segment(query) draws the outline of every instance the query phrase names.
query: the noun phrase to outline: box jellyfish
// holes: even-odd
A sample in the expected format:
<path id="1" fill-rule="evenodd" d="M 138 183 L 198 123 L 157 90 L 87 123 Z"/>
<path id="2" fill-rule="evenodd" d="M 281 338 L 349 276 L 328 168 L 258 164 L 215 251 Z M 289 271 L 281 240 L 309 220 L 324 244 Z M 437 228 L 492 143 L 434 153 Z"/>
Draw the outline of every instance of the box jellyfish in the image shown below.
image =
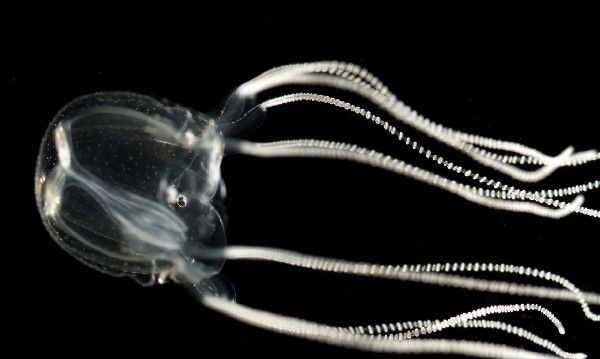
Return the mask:
<path id="1" fill-rule="evenodd" d="M 220 171 L 222 157 L 237 154 L 262 157 L 306 157 L 350 161 L 402 175 L 452 193 L 477 205 L 557 219 L 569 215 L 583 215 L 597 221 L 600 211 L 583 206 L 583 193 L 599 188 L 599 180 L 563 188 L 523 189 L 469 169 L 465 164 L 438 153 L 404 134 L 406 127 L 457 151 L 464 161 L 476 162 L 492 173 L 502 173 L 516 182 L 538 182 L 560 168 L 584 165 L 600 158 L 594 149 L 576 153 L 571 146 L 553 157 L 523 144 L 458 131 L 428 120 L 398 100 L 379 79 L 356 65 L 337 62 L 318 62 L 277 67 L 244 83 L 236 89 L 216 116 L 208 116 L 184 107 L 142 95 L 124 92 L 97 93 L 80 97 L 64 107 L 50 124 L 42 141 L 35 174 L 35 191 L 38 209 L 49 234 L 66 251 L 85 264 L 110 275 L 131 277 L 143 285 L 172 282 L 185 286 L 207 307 L 254 326 L 288 335 L 363 351 L 421 354 L 454 354 L 491 358 L 586 358 L 585 354 L 568 351 L 530 331 L 489 317 L 502 313 L 529 311 L 537 313 L 560 333 L 566 332 L 562 322 L 547 308 L 528 302 L 484 307 L 445 318 L 341 327 L 318 323 L 237 304 L 232 286 L 219 273 L 225 261 L 268 261 L 309 270 L 413 282 L 524 297 L 576 302 L 587 319 L 599 321 L 600 317 L 590 306 L 600 304 L 600 294 L 580 291 L 570 280 L 542 269 L 502 263 L 429 263 L 418 265 L 384 265 L 327 258 L 273 248 L 242 246 L 226 246 L 223 201 L 225 193 Z M 439 172 L 432 172 L 386 154 L 351 144 L 318 139 L 301 139 L 264 143 L 245 141 L 240 136 L 259 126 L 269 108 L 302 102 L 326 104 L 350 112 L 379 127 L 416 155 L 432 162 Z M 503 331 L 538 345 L 538 352 L 496 343 L 427 337 L 431 334 L 455 328 Z M 363 108 L 323 92 L 329 89 L 362 97 L 372 108 Z M 258 101 L 259 95 L 273 88 L 289 89 L 293 84 L 316 89 L 312 92 L 287 92 Z M 491 273 L 540 281 L 548 285 L 523 284 L 484 278 Z"/>

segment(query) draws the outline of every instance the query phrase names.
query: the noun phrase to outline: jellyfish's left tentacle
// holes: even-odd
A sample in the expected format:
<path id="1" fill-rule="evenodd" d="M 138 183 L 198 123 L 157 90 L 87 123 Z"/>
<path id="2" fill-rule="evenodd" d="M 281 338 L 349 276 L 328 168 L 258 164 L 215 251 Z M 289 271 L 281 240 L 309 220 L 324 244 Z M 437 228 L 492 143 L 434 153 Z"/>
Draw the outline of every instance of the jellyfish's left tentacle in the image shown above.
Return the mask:
<path id="1" fill-rule="evenodd" d="M 342 329 L 351 333 L 378 337 L 393 340 L 403 340 L 420 337 L 439 331 L 434 329 L 441 321 L 439 320 L 420 320 L 391 323 L 384 323 L 372 325 L 344 327 Z M 468 328 L 489 329 L 496 330 L 520 337 L 554 353 L 562 358 L 569 359 L 584 359 L 588 357 L 585 353 L 578 353 L 568 352 L 562 349 L 556 344 L 549 340 L 541 337 L 525 329 L 505 322 L 488 320 L 477 320 L 458 322 L 451 328 Z"/>
<path id="2" fill-rule="evenodd" d="M 262 109 L 266 110 L 270 108 L 301 101 L 316 102 L 334 106 L 355 113 L 376 124 L 395 137 L 400 142 L 443 167 L 496 189 L 502 187 L 502 191 L 508 191 L 508 195 L 515 194 L 511 199 L 519 198 L 522 190 L 502 184 L 500 181 L 489 178 L 456 163 L 447 161 L 441 156 L 434 153 L 425 147 L 419 144 L 413 139 L 405 135 L 393 125 L 370 111 L 342 100 L 326 95 L 315 93 L 292 93 L 267 100 L 256 106 L 252 111 Z M 585 184 L 571 186 L 559 189 L 549 189 L 532 192 L 526 191 L 527 197 L 537 197 L 541 198 L 552 197 L 560 197 L 567 195 L 579 194 L 594 189 L 600 188 L 600 181 L 596 180 Z M 500 161 L 506 163 L 506 158 Z"/>
<path id="3" fill-rule="evenodd" d="M 573 159 L 588 158 L 594 157 L 595 151 L 587 151 L 583 153 L 572 154 L 572 149 L 568 148 L 559 155 L 554 157 L 546 155 L 536 150 L 518 143 L 498 140 L 460 132 L 442 126 L 422 117 L 400 101 L 377 79 L 369 73 L 355 65 L 336 62 L 320 62 L 285 66 L 269 71 L 245 83 L 237 89 L 241 97 L 252 97 L 264 90 L 278 86 L 293 84 L 299 84 L 322 85 L 346 90 L 362 96 L 370 100 L 390 113 L 397 119 L 461 151 L 479 162 L 520 180 L 530 182 L 537 181 L 547 176 L 557 168 L 575 162 Z M 535 158 L 544 166 L 532 171 L 526 171 L 495 159 L 495 154 L 479 150 L 474 144 L 481 146 L 517 153 Z"/>
<path id="4" fill-rule="evenodd" d="M 227 259 L 261 260 L 285 264 L 319 271 L 343 273 L 371 277 L 386 278 L 482 291 L 516 295 L 528 295 L 533 293 L 522 291 L 520 286 L 512 286 L 508 283 L 483 280 L 477 280 L 446 274 L 452 272 L 497 272 L 543 279 L 557 284 L 570 291 L 577 299 L 586 317 L 594 321 L 600 321 L 600 315 L 592 312 L 580 289 L 565 278 L 550 272 L 528 267 L 502 264 L 482 263 L 438 263 L 423 265 L 400 266 L 384 265 L 349 261 L 309 255 L 285 250 L 270 248 L 233 246 L 224 249 L 223 255 Z M 538 297 L 544 297 L 544 293 L 538 293 Z"/>
<path id="5" fill-rule="evenodd" d="M 483 189 L 456 182 L 404 162 L 371 150 L 366 149 L 353 145 L 328 141 L 310 140 L 297 140 L 293 141 L 284 141 L 273 143 L 254 143 L 243 141 L 230 141 L 228 145 L 247 155 L 270 157 L 284 156 L 289 157 L 309 157 L 343 159 L 369 165 L 413 178 L 455 194 L 472 202 L 492 208 L 517 212 L 530 213 L 549 218 L 560 218 L 574 212 L 583 202 L 583 197 L 579 196 L 562 208 L 553 209 L 531 202 L 527 202 L 488 197 L 484 195 Z"/>
<path id="6" fill-rule="evenodd" d="M 235 319 L 260 328 L 292 336 L 343 347 L 373 352 L 420 354 L 457 354 L 484 358 L 521 359 L 548 359 L 557 357 L 545 354 L 524 350 L 509 346 L 482 342 L 459 340 L 435 339 L 419 339 L 399 341 L 353 334 L 336 327 L 256 309 L 252 308 L 221 298 L 209 296 L 201 297 L 202 303 L 210 308 Z"/>

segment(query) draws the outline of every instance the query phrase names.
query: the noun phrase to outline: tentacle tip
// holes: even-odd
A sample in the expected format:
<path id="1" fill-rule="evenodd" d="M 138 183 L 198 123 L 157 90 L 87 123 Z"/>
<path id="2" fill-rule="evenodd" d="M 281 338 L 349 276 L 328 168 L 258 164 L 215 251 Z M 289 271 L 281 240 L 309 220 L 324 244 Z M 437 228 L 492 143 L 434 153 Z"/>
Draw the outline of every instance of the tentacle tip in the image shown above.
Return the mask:
<path id="1" fill-rule="evenodd" d="M 563 208 L 559 209 L 556 210 L 556 217 L 554 218 L 562 218 L 575 212 L 576 211 L 583 205 L 585 198 L 583 195 L 579 195 L 573 199 L 570 203 L 566 204 Z"/>
<path id="2" fill-rule="evenodd" d="M 556 168 L 554 167 L 559 167 L 568 159 L 573 155 L 575 150 L 573 146 L 569 145 L 571 146 L 566 147 L 561 153 L 556 156 L 551 158 L 545 166 L 545 167 Z"/>
<path id="3" fill-rule="evenodd" d="M 577 196 L 570 204 L 573 208 L 573 210 L 575 210 L 580 207 L 584 203 L 585 199 L 585 197 L 581 194 Z"/>

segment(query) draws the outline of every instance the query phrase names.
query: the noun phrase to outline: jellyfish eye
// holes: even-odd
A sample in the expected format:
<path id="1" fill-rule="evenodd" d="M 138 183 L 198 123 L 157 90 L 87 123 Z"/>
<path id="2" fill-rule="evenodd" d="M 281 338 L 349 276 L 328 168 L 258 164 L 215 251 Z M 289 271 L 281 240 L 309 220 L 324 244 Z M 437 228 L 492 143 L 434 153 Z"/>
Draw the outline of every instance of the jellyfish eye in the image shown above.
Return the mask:
<path id="1" fill-rule="evenodd" d="M 187 197 L 183 195 L 179 195 L 176 202 L 179 207 L 186 207 L 187 203 Z"/>
<path id="2" fill-rule="evenodd" d="M 222 137 L 210 119 L 177 106 L 169 106 L 149 97 L 128 93 L 105 93 L 85 96 L 76 100 L 60 111 L 50 126 L 44 138 L 36 170 L 36 199 L 44 222 L 54 239 L 78 259 L 96 268 L 112 274 L 132 276 L 138 278 L 156 277 L 164 281 L 166 272 L 171 278 L 196 277 L 211 274 L 219 269 L 223 261 L 208 261 L 198 257 L 205 248 L 220 248 L 226 244 L 220 217 L 211 202 L 220 185 L 220 163 L 222 156 Z"/>

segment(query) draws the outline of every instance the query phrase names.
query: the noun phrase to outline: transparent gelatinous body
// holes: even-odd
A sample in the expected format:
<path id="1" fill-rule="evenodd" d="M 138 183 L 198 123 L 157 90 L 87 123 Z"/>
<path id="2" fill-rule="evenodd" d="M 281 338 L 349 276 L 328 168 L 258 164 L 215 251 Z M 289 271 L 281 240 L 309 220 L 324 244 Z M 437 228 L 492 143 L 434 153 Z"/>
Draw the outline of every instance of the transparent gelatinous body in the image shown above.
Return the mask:
<path id="1" fill-rule="evenodd" d="M 35 187 L 37 203 L 45 225 L 52 236 L 64 249 L 81 261 L 101 271 L 120 276 L 130 276 L 143 283 L 170 279 L 187 283 L 198 283 L 218 273 L 224 261 L 217 257 L 207 259 L 203 252 L 225 247 L 224 225 L 214 203 L 222 199 L 223 191 L 220 175 L 220 165 L 223 154 L 223 138 L 212 120 L 203 115 L 138 94 L 115 92 L 89 95 L 76 99 L 61 110 L 50 125 L 43 140 L 36 170 Z"/>

